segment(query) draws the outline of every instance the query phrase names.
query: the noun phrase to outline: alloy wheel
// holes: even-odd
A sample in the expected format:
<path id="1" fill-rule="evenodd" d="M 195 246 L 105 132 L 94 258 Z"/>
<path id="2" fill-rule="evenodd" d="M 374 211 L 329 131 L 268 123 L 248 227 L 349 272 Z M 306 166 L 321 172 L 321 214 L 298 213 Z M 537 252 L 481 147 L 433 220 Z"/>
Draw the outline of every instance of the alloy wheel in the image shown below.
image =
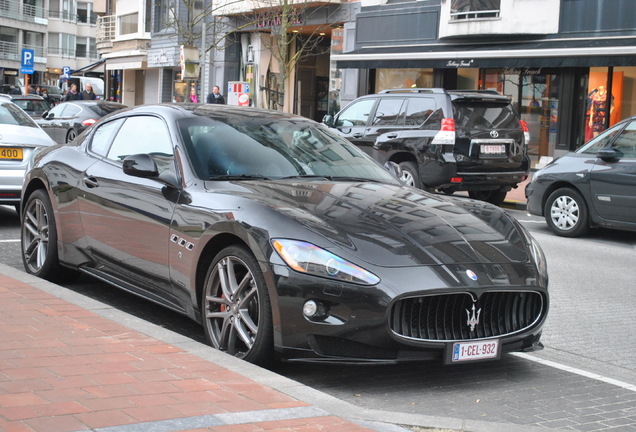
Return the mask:
<path id="1" fill-rule="evenodd" d="M 30 272 L 36 274 L 42 270 L 48 256 L 50 244 L 49 239 L 49 215 L 46 207 L 42 201 L 38 199 L 34 199 L 29 202 L 24 214 L 24 220 L 22 226 L 22 242 L 24 261 Z"/>
<path id="2" fill-rule="evenodd" d="M 208 279 L 205 295 L 205 322 L 213 347 L 243 359 L 252 348 L 256 340 L 259 329 L 258 323 L 260 311 L 259 294 L 257 285 L 254 275 L 245 262 L 236 256 L 225 256 L 217 262 Z"/>

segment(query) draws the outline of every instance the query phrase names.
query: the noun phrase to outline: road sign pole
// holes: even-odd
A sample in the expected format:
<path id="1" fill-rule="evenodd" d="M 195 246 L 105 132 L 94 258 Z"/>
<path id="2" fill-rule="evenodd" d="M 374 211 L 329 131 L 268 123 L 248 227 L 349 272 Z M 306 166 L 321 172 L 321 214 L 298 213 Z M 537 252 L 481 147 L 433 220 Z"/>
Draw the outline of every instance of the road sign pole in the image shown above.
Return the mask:
<path id="1" fill-rule="evenodd" d="M 25 85 L 25 95 L 28 94 L 29 94 L 29 74 L 24 74 L 25 80 L 24 79 Z"/>

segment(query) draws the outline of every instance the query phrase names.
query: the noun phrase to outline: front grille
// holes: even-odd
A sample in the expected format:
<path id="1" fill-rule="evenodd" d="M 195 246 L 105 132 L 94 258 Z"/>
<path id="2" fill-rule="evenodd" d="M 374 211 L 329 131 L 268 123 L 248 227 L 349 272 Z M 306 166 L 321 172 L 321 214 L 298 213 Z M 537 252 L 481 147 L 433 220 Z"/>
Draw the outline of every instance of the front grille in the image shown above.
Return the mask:
<path id="1" fill-rule="evenodd" d="M 499 337 L 518 332 L 530 327 L 538 321 L 544 312 L 543 296 L 539 292 L 522 291 L 506 292 L 484 292 L 478 299 L 470 293 L 444 294 L 407 298 L 397 301 L 392 308 L 390 319 L 391 330 L 400 336 L 423 341 L 445 341 Z"/>

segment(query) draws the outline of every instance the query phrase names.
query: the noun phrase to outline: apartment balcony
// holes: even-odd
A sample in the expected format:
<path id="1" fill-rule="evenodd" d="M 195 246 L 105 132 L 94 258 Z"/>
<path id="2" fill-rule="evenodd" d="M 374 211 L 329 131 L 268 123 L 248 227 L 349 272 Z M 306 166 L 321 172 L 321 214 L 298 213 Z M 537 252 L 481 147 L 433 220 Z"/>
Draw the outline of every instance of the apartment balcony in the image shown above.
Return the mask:
<path id="1" fill-rule="evenodd" d="M 34 57 L 35 63 L 39 63 L 46 64 L 46 60 L 45 53 L 43 47 L 39 46 L 27 45 L 10 42 L 0 41 L 0 60 L 11 61 L 21 63 L 21 57 L 22 49 L 30 49 L 34 51 Z"/>
<path id="2" fill-rule="evenodd" d="M 98 53 L 103 55 L 111 52 L 113 48 L 113 42 L 116 36 L 116 15 L 110 15 L 108 16 L 101 16 L 97 18 L 96 37 L 96 46 Z"/>
<path id="3" fill-rule="evenodd" d="M 451 9 L 452 2 L 448 0 L 441 3 L 439 34 L 439 39 L 452 38 L 489 36 L 524 35 L 542 35 L 558 33 L 559 29 L 560 0 L 519 0 L 515 1 L 501 0 L 499 9 L 493 10 L 475 10 L 454 13 Z"/>
<path id="4" fill-rule="evenodd" d="M 0 0 L 0 17 L 2 17 L 46 26 L 48 23 L 46 16 L 46 12 L 44 8 L 40 6 L 34 6 L 22 3 L 22 1 L 12 0 Z"/>

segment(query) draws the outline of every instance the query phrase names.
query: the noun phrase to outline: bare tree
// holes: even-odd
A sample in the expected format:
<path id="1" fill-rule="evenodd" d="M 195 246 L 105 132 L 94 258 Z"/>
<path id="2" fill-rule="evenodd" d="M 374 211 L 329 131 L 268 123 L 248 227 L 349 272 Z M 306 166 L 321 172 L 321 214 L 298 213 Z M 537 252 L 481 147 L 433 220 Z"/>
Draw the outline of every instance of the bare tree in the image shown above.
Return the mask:
<path id="1" fill-rule="evenodd" d="M 320 14 L 321 9 L 328 7 L 324 5 L 316 6 L 314 1 L 300 0 L 261 0 L 259 4 L 263 11 L 257 13 L 257 21 L 265 28 L 269 28 L 269 37 L 263 38 L 264 47 L 270 50 L 272 58 L 277 61 L 279 69 L 274 79 L 269 82 L 267 88 L 270 102 L 268 106 L 288 112 L 294 112 L 292 96 L 294 92 L 290 85 L 290 81 L 299 63 L 305 58 L 312 55 L 320 54 L 319 46 L 324 37 L 324 31 L 328 24 L 323 20 L 321 25 L 307 25 L 313 14 Z"/>

